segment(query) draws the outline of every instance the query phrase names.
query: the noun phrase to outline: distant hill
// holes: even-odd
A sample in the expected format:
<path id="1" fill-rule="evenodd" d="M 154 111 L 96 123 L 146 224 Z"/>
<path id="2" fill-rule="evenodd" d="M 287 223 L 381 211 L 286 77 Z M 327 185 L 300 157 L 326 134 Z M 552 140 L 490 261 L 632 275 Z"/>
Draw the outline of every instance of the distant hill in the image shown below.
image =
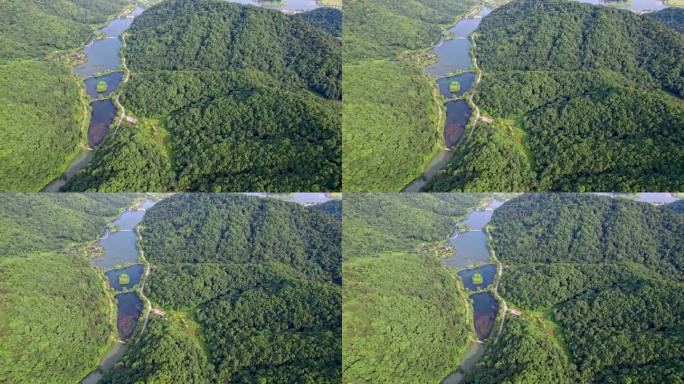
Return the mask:
<path id="1" fill-rule="evenodd" d="M 469 191 L 510 190 L 611 191 L 677 191 L 684 188 L 684 103 L 684 36 L 647 16 L 641 16 L 628 11 L 562 0 L 517 0 L 500 7 L 484 18 L 477 31 L 475 55 L 483 72 L 482 82 L 476 87 L 474 100 L 484 114 L 493 117 L 493 125 L 480 123 L 472 136 L 454 157 L 448 169 L 435 180 L 430 188 L 435 191 L 454 190 Z"/>
<path id="2" fill-rule="evenodd" d="M 324 7 L 297 14 L 296 17 L 302 18 L 310 23 L 315 25 L 328 32 L 335 37 L 342 37 L 342 11 L 335 8 Z"/>
<path id="3" fill-rule="evenodd" d="M 684 33 L 684 8 L 674 7 L 670 7 L 658 11 L 645 14 L 646 16 L 654 19 L 661 22 L 666 25 L 680 32 Z"/>
<path id="4" fill-rule="evenodd" d="M 150 275 L 149 296 L 155 306 L 160 306 L 168 313 L 164 318 L 152 317 L 148 333 L 125 355 L 117 366 L 105 379 L 105 383 L 149 382 L 159 377 L 185 378 L 188 383 L 284 383 L 307 382 L 339 384 L 341 365 L 341 256 L 340 241 L 341 223 L 327 214 L 298 204 L 250 196 L 223 194 L 179 194 L 164 200 L 148 210 L 142 223 L 142 246 L 146 256 L 155 266 Z M 155 360 L 155 364 L 140 363 Z"/>
<path id="5" fill-rule="evenodd" d="M 337 190 L 340 186 L 341 138 L 341 43 L 331 35 L 301 18 L 286 15 L 282 12 L 216 0 L 171 0 L 151 7 L 135 20 L 127 36 L 127 45 L 124 51 L 132 76 L 123 90 L 122 101 L 128 112 L 139 119 L 144 131 L 125 145 L 131 150 L 112 153 L 119 144 L 112 140 L 96 152 L 94 163 L 67 186 L 68 190 L 129 190 L 147 187 L 131 180 L 141 180 L 152 164 L 155 173 L 166 175 L 169 169 L 175 174 L 169 182 L 160 178 L 157 189 L 205 191 L 266 191 L 276 192 Z M 136 161 L 138 152 L 156 152 L 169 158 L 154 164 Z"/>

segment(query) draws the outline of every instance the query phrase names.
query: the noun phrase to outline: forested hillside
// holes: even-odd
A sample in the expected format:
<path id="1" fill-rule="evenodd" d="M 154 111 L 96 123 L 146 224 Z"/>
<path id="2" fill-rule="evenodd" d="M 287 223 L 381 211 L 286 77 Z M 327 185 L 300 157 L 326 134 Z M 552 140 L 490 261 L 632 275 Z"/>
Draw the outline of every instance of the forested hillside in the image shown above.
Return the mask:
<path id="1" fill-rule="evenodd" d="M 291 383 L 298 382 L 339 383 L 341 366 L 341 251 L 340 247 L 341 221 L 324 212 L 292 203 L 241 195 L 193 195 L 171 196 L 148 211 L 142 224 L 142 247 L 153 268 L 148 285 L 150 299 L 169 314 L 163 319 L 152 319 L 152 329 L 107 377 L 106 382 L 127 384 L 132 376 L 141 381 L 183 377 L 198 383 L 220 382 L 225 383 Z M 142 368 L 140 361 L 160 362 Z M 186 358 L 199 364 L 185 364 Z"/>
<path id="2" fill-rule="evenodd" d="M 348 383 L 388 383 L 405 382 L 438 383 L 457 367 L 462 353 L 475 336 L 467 296 L 459 282 L 444 266 L 442 253 L 430 246 L 418 252 L 419 244 L 446 240 L 453 231 L 457 219 L 476 207 L 486 199 L 486 195 L 424 194 L 351 194 L 344 197 L 343 222 L 344 281 L 343 296 L 343 382 Z"/>
<path id="3" fill-rule="evenodd" d="M 401 1 L 383 0 L 377 1 L 351 0 L 345 3 L 343 24 L 344 44 L 344 71 L 345 111 L 343 121 L 344 191 L 399 191 L 419 176 L 435 153 L 440 130 L 438 124 L 440 111 L 438 102 L 434 99 L 430 82 L 418 60 L 403 57 L 405 52 L 426 49 L 436 42 L 442 29 L 476 5 L 474 1 L 451 0 L 443 1 L 419 0 Z"/>
<path id="4" fill-rule="evenodd" d="M 684 339 L 682 269 L 684 265 L 684 217 L 665 208 L 608 197 L 588 195 L 539 194 L 525 196 L 512 200 L 496 210 L 492 222 L 493 245 L 505 269 L 499 290 L 509 304 L 522 309 L 521 320 L 509 319 L 501 339 L 466 378 L 467 383 L 497 383 L 503 378 L 524 378 L 529 383 L 560 382 L 618 383 L 631 382 L 657 383 L 681 381 L 683 371 L 681 346 Z"/>
<path id="5" fill-rule="evenodd" d="M 111 330 L 109 302 L 101 280 L 91 265 L 91 254 L 76 248 L 64 249 L 70 244 L 98 239 L 108 223 L 123 207 L 131 203 L 132 196 L 93 195 L 13 194 L 0 198 L 0 224 L 4 229 L 0 237 L 0 382 L 12 383 L 40 382 L 44 383 L 78 382 L 96 367 L 108 344 Z"/>
<path id="6" fill-rule="evenodd" d="M 434 242 L 447 239 L 455 227 L 456 219 L 461 218 L 480 204 L 486 195 L 480 194 L 350 194 L 344 197 L 344 211 L 343 254 L 345 259 L 357 257 L 368 257 L 384 252 L 411 251 L 420 243 Z"/>
<path id="7" fill-rule="evenodd" d="M 676 7 L 669 7 L 656 12 L 647 13 L 646 16 L 650 17 L 661 22 L 666 25 L 680 32 L 684 32 L 684 9 Z"/>
<path id="8" fill-rule="evenodd" d="M 51 181 L 59 177 L 76 154 L 85 133 L 82 129 L 86 126 L 88 113 L 80 99 L 78 80 L 72 73 L 68 63 L 70 51 L 86 44 L 96 26 L 118 13 L 129 0 L 97 0 L 89 1 L 67 0 L 46 1 L 30 0 L 10 0 L 0 2 L 0 106 L 0 139 L 3 143 L 0 153 L 0 191 L 39 191 Z"/>
<path id="9" fill-rule="evenodd" d="M 326 7 L 322 7 L 306 12 L 296 14 L 296 17 L 299 17 L 315 25 L 334 36 L 340 38 L 342 37 L 342 11 L 339 9 Z"/>
<path id="10" fill-rule="evenodd" d="M 210 191 L 312 191 L 339 190 L 341 182 L 341 44 L 336 38 L 303 17 L 289 16 L 277 11 L 216 0 L 171 0 L 150 8 L 135 20 L 127 35 L 124 52 L 132 76 L 124 88 L 121 100 L 129 114 L 145 120 L 144 129 L 154 131 L 132 137 L 139 151 L 169 151 L 174 181 L 160 180 L 164 189 Z M 146 163 L 133 161 L 118 162 L 123 155 L 109 155 L 115 148 L 110 146 L 97 151 L 95 162 L 68 187 L 73 190 L 106 190 L 121 183 L 115 180 L 124 174 L 139 180 L 147 171 Z M 162 136 L 160 140 L 147 145 L 144 136 Z M 154 164 L 165 174 L 167 165 Z"/>
<path id="11" fill-rule="evenodd" d="M 467 190 L 655 191 L 680 190 L 684 185 L 684 101 L 684 36 L 647 16 L 641 16 L 628 11 L 561 0 L 519 0 L 498 8 L 484 18 L 477 32 L 475 54 L 484 77 L 476 92 L 475 103 L 496 122 L 493 126 L 479 125 L 472 139 L 454 159 L 445 173 L 432 184 L 432 190 Z"/>

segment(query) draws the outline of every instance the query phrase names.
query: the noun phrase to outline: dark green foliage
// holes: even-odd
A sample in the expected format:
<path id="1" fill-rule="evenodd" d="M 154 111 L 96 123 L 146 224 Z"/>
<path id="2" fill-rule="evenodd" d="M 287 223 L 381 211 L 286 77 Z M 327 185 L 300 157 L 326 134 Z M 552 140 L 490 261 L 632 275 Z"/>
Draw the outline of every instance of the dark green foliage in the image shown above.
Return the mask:
<path id="1" fill-rule="evenodd" d="M 323 211 L 340 220 L 342 220 L 342 216 L 343 212 L 342 207 L 343 204 L 341 199 L 334 199 L 324 203 L 313 206 L 312 209 Z"/>
<path id="2" fill-rule="evenodd" d="M 342 37 L 342 11 L 338 9 L 326 7 L 322 7 L 306 12 L 296 14 L 295 17 L 301 18 L 331 34 L 336 37 Z"/>
<path id="3" fill-rule="evenodd" d="M 350 0 L 344 2 L 343 35 L 345 40 L 343 45 L 345 108 L 343 122 L 343 190 L 353 192 L 368 191 L 397 192 L 418 178 L 436 152 L 441 129 L 438 123 L 441 112 L 438 102 L 433 96 L 431 80 L 423 74 L 422 65 L 415 60 L 396 59 L 408 51 L 426 49 L 436 42 L 443 28 L 469 10 L 476 3 L 469 0 L 372 0 Z"/>
<path id="4" fill-rule="evenodd" d="M 149 184 L 121 182 L 116 174 L 123 174 L 135 181 L 143 181 L 147 177 L 145 163 L 118 160 L 119 154 L 111 154 L 84 173 L 97 176 L 79 180 L 78 190 L 95 189 L 105 185 L 107 189 L 144 191 L 169 190 L 186 190 L 212 192 L 247 191 L 331 191 L 341 189 L 341 85 L 340 42 L 325 32 L 303 20 L 277 11 L 244 6 L 217 0 L 176 0 L 164 2 L 149 9 L 136 19 L 128 33 L 125 55 L 132 74 L 130 81 L 123 89 L 122 102 L 134 115 L 159 122 L 159 128 L 168 134 L 163 147 L 173 158 L 174 181 L 166 183 L 166 165 L 157 168 L 164 177 Z M 161 146 L 148 149 L 164 157 Z M 120 169 L 115 175 L 110 169 Z"/>
<path id="5" fill-rule="evenodd" d="M 672 203 L 665 205 L 664 208 L 672 210 L 678 213 L 684 213 L 684 200 L 679 200 Z"/>
<path id="6" fill-rule="evenodd" d="M 519 383 L 532 384 L 561 383 L 568 384 L 573 382 L 566 376 L 567 364 L 566 359 L 561 348 L 556 344 L 534 323 L 513 318 L 509 318 L 501 338 L 496 344 L 492 345 L 475 369 L 466 375 L 464 383 L 493 384 L 508 384 Z"/>
<path id="7" fill-rule="evenodd" d="M 467 297 L 454 278 L 444 267 L 442 260 L 433 255 L 393 253 L 381 256 L 359 257 L 344 262 L 343 314 L 344 321 L 343 354 L 344 367 L 343 376 L 345 383 L 440 383 L 458 364 L 458 360 L 472 336 L 471 319 L 466 315 Z"/>
<path id="8" fill-rule="evenodd" d="M 91 267 L 89 258 L 82 255 L 54 253 L 28 253 L 15 257 L 9 257 L 3 252 L 0 261 L 0 383 L 58 383 L 77 382 L 95 368 L 108 343 L 111 328 L 110 324 L 108 299 L 102 287 L 102 282 Z"/>
<path id="9" fill-rule="evenodd" d="M 162 318 L 151 317 L 150 321 L 142 338 L 134 344 L 117 365 L 119 368 L 111 371 L 105 378 L 103 383 L 150 383 L 154 382 L 175 383 L 208 383 L 213 381 L 213 367 L 197 342 L 186 334 L 172 321 Z M 121 367 L 131 367 L 123 370 Z"/>
<path id="10" fill-rule="evenodd" d="M 249 290 L 234 293 L 202 305 L 197 319 L 206 326 L 206 336 L 211 354 L 216 362 L 218 370 L 218 382 L 265 383 L 335 383 L 340 381 L 341 303 L 340 289 L 337 285 L 304 280 L 296 280 L 282 285 L 272 283 Z"/>
<path id="11" fill-rule="evenodd" d="M 682 344 L 684 332 L 684 292 L 681 281 L 684 264 L 684 218 L 668 209 L 618 198 L 590 195 L 564 194 L 522 195 L 496 210 L 493 219 L 493 245 L 505 268 L 499 292 L 513 305 L 522 307 L 524 322 L 531 322 L 541 315 L 548 328 L 535 348 L 519 353 L 519 342 L 508 340 L 517 320 L 508 318 L 503 337 L 473 373 L 471 377 L 490 377 L 491 364 L 497 363 L 495 372 L 519 372 L 519 356 L 545 359 L 551 349 L 543 345 L 554 342 L 563 346 L 564 354 L 571 362 L 544 371 L 557 377 L 543 382 L 623 383 L 628 382 L 660 383 L 682 381 Z M 525 374 L 536 375 L 540 369 L 529 369 Z"/>
<path id="12" fill-rule="evenodd" d="M 482 83 L 477 87 L 475 101 L 485 113 L 493 116 L 497 131 L 502 120 L 516 133 L 493 132 L 481 123 L 472 138 L 454 158 L 445 173 L 432 186 L 433 190 L 582 191 L 646 191 L 681 190 L 684 186 L 684 133 L 684 104 L 681 99 L 684 94 L 684 36 L 647 17 L 607 7 L 596 7 L 571 1 L 548 0 L 540 1 L 522 0 L 500 7 L 484 18 L 477 32 L 475 54 L 484 74 Z"/>
<path id="13" fill-rule="evenodd" d="M 280 12 L 261 8 L 243 6 L 223 1 L 209 0 L 171 0 L 151 8 L 133 22 L 125 51 L 130 69 L 134 72 L 154 72 L 166 70 L 183 71 L 212 71 L 232 69 L 252 68 L 277 79 L 281 83 L 310 89 L 332 99 L 341 99 L 340 83 L 341 77 L 339 42 L 302 20 L 286 16 Z"/>
<path id="14" fill-rule="evenodd" d="M 684 9 L 676 7 L 669 7 L 656 12 L 645 13 L 645 15 L 658 21 L 679 32 L 684 33 Z"/>
<path id="15" fill-rule="evenodd" d="M 392 0 L 350 0 L 344 2 L 343 34 L 344 38 L 345 62 L 353 60 L 377 58 L 390 58 L 405 51 L 425 48 L 434 44 L 442 29 L 447 24 L 455 20 L 458 16 L 467 12 L 475 4 L 469 0 L 407 0 L 399 2 Z"/>
<path id="16" fill-rule="evenodd" d="M 463 216 L 478 205 L 486 195 L 480 194 L 347 194 L 344 199 L 344 211 L 343 251 L 345 259 L 357 257 L 372 257 L 384 251 L 411 251 L 420 243 L 443 240 L 449 237 L 455 226 L 454 218 Z"/>
<path id="17" fill-rule="evenodd" d="M 79 87 L 69 68 L 61 62 L 13 61 L 6 64 L 0 64 L 0 139 L 3 144 L 0 150 L 0 191 L 39 191 L 51 181 L 59 177 L 66 166 L 67 161 L 74 156 L 79 144 L 81 126 L 85 117 L 79 98 Z"/>
<path id="18" fill-rule="evenodd" d="M 116 133 L 112 133 L 101 147 L 97 148 L 90 166 L 69 180 L 63 190 L 77 192 L 87 191 L 100 192 L 125 191 L 154 191 L 159 192 L 175 190 L 174 174 L 171 168 L 171 161 L 162 143 L 155 139 L 155 134 L 150 127 L 137 127 L 123 124 Z"/>
<path id="19" fill-rule="evenodd" d="M 340 222 L 326 213 L 294 203 L 243 195 L 186 194 L 169 197 L 149 210 L 142 224 L 142 246 L 147 259 L 155 264 L 147 288 L 151 301 L 173 312 L 168 315 L 172 322 L 196 323 L 198 330 L 186 325 L 187 338 L 179 334 L 153 334 L 142 339 L 139 347 L 124 358 L 124 364 L 113 372 L 116 382 L 129 382 L 132 376 L 148 382 L 155 378 L 161 381 L 208 383 L 339 383 L 341 375 L 341 309 Z M 202 368 L 198 371 L 181 363 L 185 358 L 198 362 Z M 195 342 L 203 346 L 200 351 Z"/>
<path id="20" fill-rule="evenodd" d="M 666 28 L 648 17 L 641 17 L 631 12 L 569 1 L 553 0 L 519 0 L 498 8 L 482 21 L 478 30 L 476 54 L 481 68 L 486 72 L 529 70 L 575 71 L 605 69 L 615 71 L 646 88 L 662 89 L 684 97 L 684 79 L 681 74 L 684 69 L 684 36 Z"/>
<path id="21" fill-rule="evenodd" d="M 344 64 L 345 75 L 343 80 L 345 92 L 343 126 L 343 189 L 350 192 L 359 191 L 397 192 L 420 176 L 422 170 L 429 161 L 438 139 L 437 123 L 440 112 L 432 97 L 432 87 L 420 67 L 411 62 L 368 61 L 355 64 Z"/>
<path id="22" fill-rule="evenodd" d="M 15 58 L 42 58 L 47 54 L 54 51 L 77 48 L 88 40 L 93 30 L 92 25 L 105 22 L 108 16 L 112 15 L 121 10 L 128 0 L 54 0 L 50 1 L 32 0 L 9 0 L 0 2 L 0 61 Z"/>
<path id="23" fill-rule="evenodd" d="M 23 254 L 28 252 L 61 250 L 68 244 L 93 240 L 100 236 L 109 221 L 125 206 L 133 201 L 133 195 L 121 194 L 113 195 L 101 194 L 4 194 L 0 200 L 0 226 L 4 229 L 0 241 L 0 257 Z"/>
<path id="24" fill-rule="evenodd" d="M 497 251 L 503 263 L 568 262 L 596 263 L 601 262 L 638 262 L 650 269 L 678 279 L 684 269 L 684 247 L 681 241 L 684 236 L 684 219 L 674 213 L 648 204 L 601 196 L 572 194 L 534 194 L 521 197 L 513 200 L 496 210 L 491 223 L 494 227 L 492 233 Z"/>
<path id="25" fill-rule="evenodd" d="M 143 222 L 142 234 L 147 259 L 156 264 L 194 263 L 201 262 L 231 262 L 240 263 L 263 262 L 277 262 L 287 264 L 310 275 L 336 281 L 341 281 L 340 253 L 341 223 L 328 215 L 296 204 L 249 196 L 225 194 L 185 194 L 172 197 L 148 211 Z"/>

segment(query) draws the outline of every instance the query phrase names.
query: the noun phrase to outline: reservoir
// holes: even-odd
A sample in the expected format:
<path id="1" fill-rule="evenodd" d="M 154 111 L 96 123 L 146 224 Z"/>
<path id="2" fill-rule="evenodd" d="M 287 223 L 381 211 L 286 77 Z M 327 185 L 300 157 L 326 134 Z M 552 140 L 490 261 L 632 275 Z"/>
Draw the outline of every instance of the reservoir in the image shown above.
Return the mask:
<path id="1" fill-rule="evenodd" d="M 475 74 L 472 72 L 465 72 L 459 75 L 450 77 L 443 77 L 437 80 L 437 82 L 441 95 L 447 99 L 463 96 L 464 93 L 470 89 L 472 85 L 475 80 Z M 458 92 L 450 92 L 450 85 L 453 81 L 457 81 L 460 85 L 460 88 Z"/>
<path id="2" fill-rule="evenodd" d="M 93 99 L 97 99 L 108 95 L 118 89 L 123 77 L 123 72 L 114 72 L 107 75 L 86 79 L 84 82 L 88 95 Z M 101 93 L 97 91 L 97 85 L 99 81 L 104 81 L 107 85 L 107 90 Z"/>
<path id="3" fill-rule="evenodd" d="M 485 288 L 494 282 L 495 277 L 496 273 L 496 264 L 488 264 L 483 266 L 475 268 L 469 269 L 465 269 L 457 273 L 462 280 L 465 288 L 471 291 L 475 291 Z M 478 272 L 483 278 L 483 283 L 479 285 L 473 284 L 472 277 Z"/>
<path id="4" fill-rule="evenodd" d="M 144 273 L 144 264 L 137 264 L 126 268 L 121 269 L 117 269 L 111 270 L 105 273 L 109 283 L 109 285 L 117 291 L 121 291 L 125 289 L 131 289 L 139 283 L 141 278 Z M 124 273 L 129 276 L 129 283 L 124 285 L 119 284 L 119 277 Z"/>
<path id="5" fill-rule="evenodd" d="M 489 337 L 495 322 L 499 306 L 498 301 L 489 293 L 484 292 L 482 293 L 476 293 L 469 296 L 473 300 L 474 318 L 474 324 L 477 336 L 479 340 L 483 341 Z"/>
<path id="6" fill-rule="evenodd" d="M 465 132 L 466 127 L 472 114 L 472 110 L 466 102 L 462 100 L 456 100 L 458 101 L 447 102 L 446 107 L 447 111 L 444 132 L 444 143 L 447 148 L 452 148 L 459 143 Z"/>
<path id="7" fill-rule="evenodd" d="M 90 124 L 88 130 L 88 145 L 92 148 L 99 146 L 103 142 L 109 131 L 111 125 L 116 117 L 118 112 L 113 102 L 109 99 L 102 100 L 97 100 L 91 104 L 92 111 Z"/>
<path id="8" fill-rule="evenodd" d="M 124 341 L 128 339 L 133 335 L 143 309 L 143 304 L 136 292 L 129 292 L 116 295 L 117 306 L 118 310 L 117 323 L 117 328 L 119 332 L 120 339 Z"/>

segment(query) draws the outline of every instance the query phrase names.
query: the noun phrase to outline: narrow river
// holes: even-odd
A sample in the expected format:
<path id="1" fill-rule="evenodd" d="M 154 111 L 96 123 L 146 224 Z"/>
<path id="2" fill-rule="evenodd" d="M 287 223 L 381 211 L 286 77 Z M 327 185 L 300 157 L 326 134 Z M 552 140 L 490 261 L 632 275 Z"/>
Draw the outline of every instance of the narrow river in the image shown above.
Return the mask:
<path id="1" fill-rule="evenodd" d="M 443 384 L 455 384 L 460 382 L 466 372 L 472 368 L 484 353 L 483 343 L 492 333 L 499 310 L 499 302 L 488 289 L 495 282 L 497 275 L 497 267 L 487 244 L 487 234 L 483 231 L 491 219 L 495 210 L 506 202 L 498 199 L 494 199 L 483 209 L 479 209 L 470 213 L 466 219 L 458 223 L 457 227 L 449 241 L 455 251 L 453 255 L 445 258 L 445 265 L 449 268 L 457 269 L 464 286 L 470 292 L 473 308 L 474 326 L 478 340 L 466 351 L 458 368 L 444 380 Z"/>
<path id="2" fill-rule="evenodd" d="M 405 188 L 404 192 L 418 192 L 441 170 L 445 168 L 453 154 L 452 150 L 463 138 L 469 121 L 472 115 L 472 110 L 467 102 L 463 97 L 477 81 L 477 74 L 472 71 L 473 62 L 470 52 L 472 45 L 470 37 L 479 25 L 483 17 L 490 13 L 491 9 L 484 7 L 476 15 L 462 19 L 449 31 L 449 38 L 441 40 L 432 50 L 436 60 L 425 68 L 425 73 L 435 79 L 439 92 L 447 101 L 445 105 L 446 111 L 446 119 L 443 129 L 444 142 L 440 151 L 431 161 L 427 168 L 419 178 Z M 457 91 L 451 92 L 451 82 L 457 82 L 459 86 Z"/>
<path id="3" fill-rule="evenodd" d="M 135 18 L 145 10 L 141 7 L 137 7 L 125 17 L 114 19 L 105 27 L 95 32 L 91 40 L 84 49 L 86 60 L 74 68 L 74 73 L 84 79 L 84 86 L 91 103 L 91 117 L 87 132 L 88 148 L 83 150 L 69 166 L 63 175 L 44 188 L 43 192 L 58 192 L 72 177 L 89 164 L 93 156 L 93 149 L 101 145 L 106 138 L 119 112 L 113 100 L 125 76 L 122 67 L 122 59 L 120 55 L 123 42 L 122 36 L 131 26 Z M 101 81 L 107 86 L 98 92 L 98 85 Z"/>
<path id="4" fill-rule="evenodd" d="M 136 227 L 143 220 L 146 210 L 157 204 L 157 200 L 145 199 L 122 213 L 105 233 L 98 243 L 103 249 L 103 255 L 93 258 L 93 264 L 98 270 L 103 271 L 110 288 L 117 292 L 115 296 L 117 307 L 117 327 L 118 335 L 117 339 L 110 347 L 96 370 L 87 376 L 81 383 L 86 384 L 95 384 L 112 368 L 125 352 L 125 342 L 134 335 L 144 309 L 144 304 L 139 295 L 139 284 L 145 273 L 145 266 L 142 262 L 141 254 L 137 247 Z"/>

